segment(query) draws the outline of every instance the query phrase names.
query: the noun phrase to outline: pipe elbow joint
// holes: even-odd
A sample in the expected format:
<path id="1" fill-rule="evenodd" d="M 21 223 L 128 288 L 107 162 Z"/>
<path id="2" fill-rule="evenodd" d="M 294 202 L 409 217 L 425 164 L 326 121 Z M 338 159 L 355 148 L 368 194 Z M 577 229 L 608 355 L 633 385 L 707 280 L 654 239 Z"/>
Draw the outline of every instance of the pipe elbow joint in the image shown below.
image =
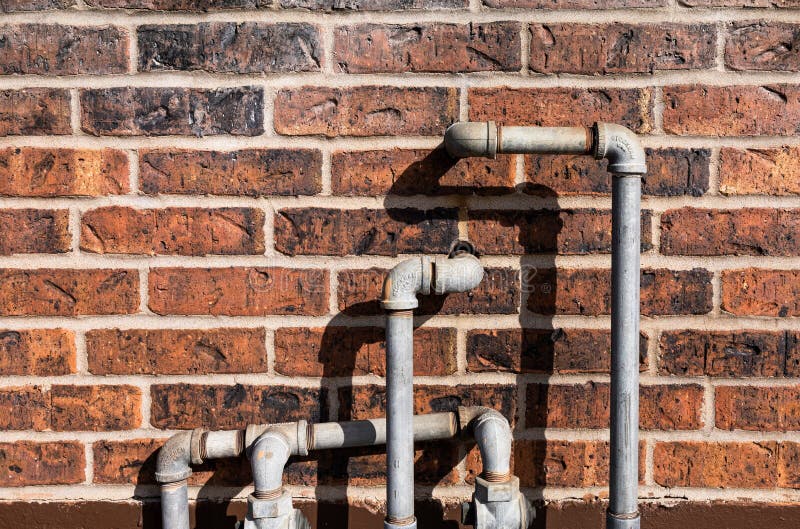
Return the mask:
<path id="1" fill-rule="evenodd" d="M 487 410 L 476 417 L 472 422 L 472 427 L 475 439 L 480 451 L 483 465 L 483 475 L 487 481 L 496 482 L 504 482 L 510 480 L 510 465 L 512 445 L 512 433 L 507 419 L 501 414 L 494 410 Z"/>
<path id="2" fill-rule="evenodd" d="M 445 132 L 444 145 L 449 155 L 456 158 L 475 157 L 486 157 L 495 158 L 498 147 L 498 132 L 495 122 L 460 122 L 450 125 Z"/>
<path id="3" fill-rule="evenodd" d="M 155 477 L 158 482 L 163 484 L 178 482 L 187 479 L 192 473 L 190 465 L 192 460 L 191 456 L 192 448 L 192 441 L 197 432 L 193 431 L 183 431 L 169 438 L 166 442 L 160 449 L 158 453 Z"/>
<path id="4" fill-rule="evenodd" d="M 598 122 L 593 126 L 594 138 L 594 159 L 607 159 L 609 163 L 608 169 L 612 174 L 625 175 L 643 175 L 647 172 L 645 152 L 637 135 L 626 127 L 617 124 L 603 123 Z"/>
<path id="5" fill-rule="evenodd" d="M 433 272 L 434 279 L 433 284 L 433 292 L 438 295 L 449 293 L 466 292 L 477 287 L 483 279 L 484 269 L 477 257 L 468 253 L 463 253 L 451 258 L 435 257 Z"/>
<path id="6" fill-rule="evenodd" d="M 384 309 L 392 311 L 411 310 L 418 307 L 419 303 L 416 297 L 418 293 L 429 294 L 431 285 L 432 271 L 430 258 L 426 256 L 405 260 L 394 267 L 389 273 L 384 282 L 382 303 L 381 304 Z"/>
<path id="7" fill-rule="evenodd" d="M 277 430 L 267 430 L 252 444 L 248 453 L 251 463 L 255 492 L 268 492 L 279 491 L 282 487 L 282 481 L 284 469 L 292 452 L 290 440 Z"/>

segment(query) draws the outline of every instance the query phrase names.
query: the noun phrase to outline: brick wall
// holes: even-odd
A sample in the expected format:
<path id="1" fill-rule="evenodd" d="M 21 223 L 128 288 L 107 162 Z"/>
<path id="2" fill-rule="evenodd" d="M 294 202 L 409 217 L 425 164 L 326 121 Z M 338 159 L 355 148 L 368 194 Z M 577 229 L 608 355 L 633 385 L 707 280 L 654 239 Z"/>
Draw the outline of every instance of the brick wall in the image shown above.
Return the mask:
<path id="1" fill-rule="evenodd" d="M 453 162 L 437 148 L 447 125 L 461 118 L 536 125 L 589 125 L 597 119 L 621 123 L 642 134 L 650 157 L 643 198 L 641 494 L 657 504 L 685 500 L 800 501 L 800 323 L 800 173 L 798 131 L 800 112 L 800 4 L 793 0 L 413 0 L 279 0 L 1 0 L 0 47 L 0 496 L 5 500 L 120 500 L 153 498 L 153 453 L 174 430 L 198 427 L 229 429 L 263 421 L 359 419 L 383 414 L 385 365 L 379 292 L 384 273 L 407 254 L 444 253 L 459 236 L 475 242 L 488 274 L 475 292 L 423 300 L 416 336 L 417 412 L 442 411 L 461 404 L 494 406 L 515 426 L 514 469 L 533 499 L 593 501 L 608 494 L 610 181 L 603 168 L 587 158 L 536 156 Z M 382 449 L 315 454 L 289 464 L 287 479 L 296 496 L 341 500 L 379 508 L 384 474 Z M 421 444 L 416 480 L 445 505 L 467 496 L 480 459 L 471 443 Z M 244 496 L 250 478 L 246 462 L 211 463 L 195 474 L 193 496 Z"/>

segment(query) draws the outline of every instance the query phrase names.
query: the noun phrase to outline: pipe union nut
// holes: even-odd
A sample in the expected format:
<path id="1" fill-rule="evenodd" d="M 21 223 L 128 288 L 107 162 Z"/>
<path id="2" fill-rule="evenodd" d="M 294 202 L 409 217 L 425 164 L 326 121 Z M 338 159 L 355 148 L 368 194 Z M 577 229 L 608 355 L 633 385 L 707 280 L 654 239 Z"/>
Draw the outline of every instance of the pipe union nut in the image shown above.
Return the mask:
<path id="1" fill-rule="evenodd" d="M 252 519 L 271 518 L 277 518 L 286 515 L 291 515 L 293 511 L 292 498 L 291 494 L 285 491 L 278 498 L 272 499 L 258 499 L 252 493 L 248 497 L 248 514 Z"/>
<path id="2" fill-rule="evenodd" d="M 509 481 L 500 483 L 490 482 L 479 476 L 476 477 L 475 494 L 476 500 L 483 503 L 504 502 L 509 502 L 516 498 L 519 493 L 519 479 L 514 475 Z"/>

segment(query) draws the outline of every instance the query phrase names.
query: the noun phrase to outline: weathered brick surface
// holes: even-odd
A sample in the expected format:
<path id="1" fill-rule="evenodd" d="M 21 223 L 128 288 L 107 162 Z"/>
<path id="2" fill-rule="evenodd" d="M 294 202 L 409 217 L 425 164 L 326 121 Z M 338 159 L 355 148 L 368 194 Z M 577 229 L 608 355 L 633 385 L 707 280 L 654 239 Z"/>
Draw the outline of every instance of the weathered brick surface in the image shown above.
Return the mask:
<path id="1" fill-rule="evenodd" d="M 0 209 L 0 255 L 39 253 L 64 253 L 70 251 L 71 237 L 69 230 L 69 212 L 65 210 L 9 209 Z"/>
<path id="2" fill-rule="evenodd" d="M 69 91 L 64 89 L 48 88 L 29 88 L 20 90 L 0 90 L 0 136 L 23 135 L 63 135 L 71 133 Z"/>
<path id="3" fill-rule="evenodd" d="M 248 208 L 219 208 L 215 209 L 193 208 L 138 209 L 125 207 L 112 206 L 90 210 L 81 216 L 81 250 L 95 253 L 164 255 L 259 254 L 264 253 L 263 210 Z"/>
<path id="4" fill-rule="evenodd" d="M 0 6 L 0 12 L 42 11 L 67 8 L 75 5 L 75 0 L 5 0 Z"/>
<path id="5" fill-rule="evenodd" d="M 325 419 L 324 392 L 318 389 L 292 387 L 275 385 L 265 386 L 224 385 L 156 384 L 151 387 L 151 423 L 158 428 L 189 429 L 200 427 L 211 429 L 230 429 L 243 428 L 249 424 L 277 423 L 304 419 L 310 422 L 319 422 Z"/>
<path id="6" fill-rule="evenodd" d="M 513 423 L 516 416 L 516 402 L 514 386 L 506 385 L 480 384 L 448 386 L 415 384 L 414 391 L 414 413 L 425 413 L 454 411 L 460 406 L 486 406 L 498 410 Z M 367 385 L 340 388 L 338 395 L 339 399 L 339 420 L 359 420 L 384 416 L 386 391 L 384 386 Z"/>
<path id="7" fill-rule="evenodd" d="M 157 374 L 253 373 L 267 371 L 267 356 L 265 342 L 265 333 L 263 329 L 218 328 L 214 329 L 178 330 L 164 329 L 100 329 L 88 331 L 85 337 L 89 371 L 96 375 Z"/>
<path id="8" fill-rule="evenodd" d="M 654 454 L 655 467 L 654 472 L 654 479 L 657 484 L 670 487 L 768 488 L 787 485 L 796 487 L 796 483 L 789 484 L 787 468 L 792 462 L 786 458 L 798 453 L 794 443 L 779 443 L 772 441 L 748 442 L 680 442 L 660 442 L 656 444 Z"/>
<path id="9" fill-rule="evenodd" d="M 139 389 L 129 385 L 109 385 L 81 386 L 69 385 L 55 385 L 50 388 L 51 426 L 53 430 L 68 431 L 97 431 L 133 429 L 141 426 L 141 393 Z"/>
<path id="10" fill-rule="evenodd" d="M 269 24 L 263 23 L 224 23 L 212 23 L 169 25 L 147 25 L 138 27 L 139 71 L 179 70 L 198 70 L 229 73 L 292 72 L 319 71 L 321 61 L 319 30 L 310 24 L 292 23 Z"/>
<path id="11" fill-rule="evenodd" d="M 391 11 L 405 9 L 448 9 L 468 6 L 466 0 L 362 0 L 342 3 L 334 0 L 157 0 L 86 0 L 87 5 L 114 8 L 140 9 L 174 11 L 205 11 L 270 8 L 274 6 L 290 9 L 296 8 L 325 11 Z"/>
<path id="12" fill-rule="evenodd" d="M 263 90 L 256 86 L 213 89 L 171 88 L 113 88 L 80 90 L 82 131 L 94 135 L 127 136 L 193 135 L 197 136 L 226 134 L 230 135 L 253 136 L 263 133 Z"/>
<path id="13" fill-rule="evenodd" d="M 0 330 L 0 375 L 11 375 L 53 376 L 70 374 L 76 370 L 76 349 L 74 332 L 63 329 L 34 329 L 30 330 Z"/>
<path id="14" fill-rule="evenodd" d="M 128 193 L 129 189 L 128 172 L 128 161 L 124 152 L 110 149 L 96 150 L 61 149 L 43 149 L 27 147 L 0 149 L 0 195 L 15 196 L 49 197 L 64 196 L 96 196 Z"/>
<path id="15" fill-rule="evenodd" d="M 600 269 L 562 270 L 533 268 L 524 271 L 523 284 L 528 294 L 527 308 L 532 312 L 545 315 L 562 314 L 595 315 L 610 314 L 610 270 Z M 643 315 L 706 314 L 712 309 L 711 273 L 703 268 L 684 271 L 674 271 L 663 269 L 644 269 L 641 275 L 641 309 Z"/>
<path id="16" fill-rule="evenodd" d="M 542 73 L 599 74 L 642 73 L 663 70 L 710 68 L 714 65 L 716 45 L 716 33 L 713 25 L 701 24 L 686 25 L 676 24 L 565 24 L 533 24 L 530 28 L 531 42 L 529 67 L 533 72 Z"/>
<path id="17" fill-rule="evenodd" d="M 752 268 L 748 269 L 723 271 L 721 277 L 721 306 L 723 311 L 736 315 L 745 316 L 754 316 L 791 317 L 800 315 L 800 305 L 797 294 L 800 290 L 800 271 L 794 270 L 770 270 Z"/>
<path id="18" fill-rule="evenodd" d="M 781 85 L 749 86 L 720 86 L 698 85 L 671 86 L 664 88 L 664 101 L 665 105 L 663 117 L 664 129 L 668 134 L 683 135 L 734 136 L 750 136 L 767 135 L 790 136 L 798 133 L 797 119 L 800 115 L 800 91 L 796 85 Z"/>
<path id="19" fill-rule="evenodd" d="M 484 210 L 470 211 L 468 225 L 471 233 L 481 234 L 474 244 L 480 254 L 518 255 L 543 253 L 576 254 L 610 253 L 611 249 L 611 212 L 606 210 L 586 209 L 574 210 Z M 644 251 L 651 247 L 651 237 L 650 212 L 646 210 L 642 213 L 641 247 Z"/>
<path id="20" fill-rule="evenodd" d="M 444 296 L 425 296 L 420 298 L 420 306 L 415 312 L 419 314 L 513 314 L 518 312 L 520 299 L 519 272 L 513 269 L 497 268 L 487 268 L 482 282 L 472 292 L 452 294 Z M 384 269 L 372 268 L 363 270 L 345 270 L 338 273 L 338 309 L 346 315 L 366 315 L 385 314 L 380 305 L 383 282 L 388 271 Z"/>
<path id="21" fill-rule="evenodd" d="M 0 269 L 0 314 L 12 316 L 28 315 L 55 316 L 73 316 L 95 314 L 129 314 L 138 312 L 139 304 L 139 278 L 136 270 L 116 269 L 7 269 Z"/>
<path id="22" fill-rule="evenodd" d="M 610 368 L 610 356 L 611 340 L 610 331 L 587 329 L 481 329 L 469 331 L 467 338 L 467 369 L 472 372 L 483 372 L 504 371 L 518 373 L 607 373 Z M 640 345 L 640 355 L 643 368 L 646 363 L 647 339 L 643 335 Z"/>
<path id="23" fill-rule="evenodd" d="M 727 67 L 736 70 L 762 70 L 797 71 L 800 67 L 800 56 L 797 50 L 797 46 L 800 42 L 800 26 L 796 24 L 757 21 L 753 22 L 732 23 L 725 43 L 725 63 Z"/>
<path id="24" fill-rule="evenodd" d="M 340 210 L 316 208 L 302 209 L 281 209 L 274 218 L 275 246 L 278 251 L 290 255 L 386 255 L 395 256 L 399 253 L 447 253 L 452 242 L 458 238 L 458 213 L 457 209 L 439 208 L 429 210 L 405 209 L 373 210 L 369 209 L 349 210 Z"/>
<path id="25" fill-rule="evenodd" d="M 328 311 L 328 296 L 329 280 L 327 271 L 311 269 L 299 270 L 280 268 L 165 268 L 152 268 L 149 278 L 149 309 L 158 314 L 195 314 L 257 316 L 276 314 L 322 315 Z"/>
<path id="26" fill-rule="evenodd" d="M 749 194 L 772 195 L 793 195 L 800 194 L 800 166 L 798 162 L 800 151 L 797 147 L 786 146 L 781 148 L 767 149 L 745 149 L 725 148 L 721 149 L 720 159 L 719 180 L 720 191 L 727 195 L 744 195 Z"/>
<path id="27" fill-rule="evenodd" d="M 610 395 L 608 384 L 588 383 L 581 385 L 562 385 L 530 384 L 527 388 L 526 427 L 531 428 L 608 428 L 610 413 L 609 402 Z M 694 430 L 703 426 L 701 411 L 703 399 L 703 388 L 699 385 L 645 385 L 640 387 L 640 428 L 655 430 Z"/>
<path id="28" fill-rule="evenodd" d="M 624 125 L 638 132 L 648 132 L 652 127 L 652 97 L 649 90 L 631 89 L 580 89 L 558 88 L 526 88 L 522 89 L 500 88 L 474 88 L 469 90 L 470 120 L 477 121 L 494 120 L 501 124 L 514 125 L 533 125 L 538 126 L 591 125 L 597 121 L 609 121 Z"/>
<path id="29" fill-rule="evenodd" d="M 162 149 L 140 151 L 140 188 L 147 194 L 226 195 L 260 196 L 277 195 L 312 195 L 321 191 L 321 169 L 322 157 L 319 151 L 307 149 L 251 149 L 227 152 Z"/>
<path id="30" fill-rule="evenodd" d="M 356 151 L 339 151 L 333 153 L 331 165 L 332 192 L 337 195 L 356 196 L 398 195 L 406 196 L 418 195 L 461 195 L 470 194 L 489 195 L 511 193 L 515 186 L 515 156 L 499 157 L 493 160 L 484 158 L 467 158 L 456 160 L 450 157 L 444 149 L 425 150 L 419 149 L 395 149 L 391 150 Z"/>
<path id="31" fill-rule="evenodd" d="M 665 212 L 661 218 L 661 252 L 668 255 L 762 255 L 791 256 L 800 254 L 800 243 L 795 238 L 794 228 L 800 219 L 800 211 L 792 209 L 767 209 L 745 208 L 733 210 L 684 208 Z"/>
<path id="32" fill-rule="evenodd" d="M 681 4 L 690 7 L 712 7 L 755 8 L 795 8 L 799 6 L 797 0 L 681 0 Z"/>
<path id="33" fill-rule="evenodd" d="M 277 330 L 275 336 L 275 371 L 288 376 L 336 377 L 359 376 L 373 374 L 385 377 L 386 367 L 385 329 L 375 327 L 330 327 L 323 328 L 282 328 Z M 421 328 L 414 332 L 414 374 L 418 376 L 442 376 L 453 374 L 456 369 L 456 330 L 451 328 Z"/>
<path id="34" fill-rule="evenodd" d="M 292 135 L 355 136 L 386 135 L 408 135 L 437 136 L 443 133 L 446 127 L 457 119 L 458 93 L 454 88 L 426 87 L 411 87 L 407 88 L 378 86 L 366 86 L 351 88 L 306 87 L 280 90 L 275 98 L 275 129 L 279 134 Z"/>
<path id="35" fill-rule="evenodd" d="M 465 72 L 488 71 L 517 71 L 521 68 L 520 51 L 520 25 L 515 22 L 493 22 L 482 24 L 449 24 L 437 23 L 405 24 L 401 25 L 365 24 L 337 27 L 334 34 L 334 60 L 338 69 L 346 73 L 403 72 Z"/>
<path id="36" fill-rule="evenodd" d="M 84 470 L 86 463 L 84 448 L 82 443 L 74 441 L 35 442 L 29 441 L 0 443 L 0 466 L 3 470 L 0 474 L 0 486 L 11 487 L 42 485 L 64 485 L 81 483 L 85 478 Z"/>
<path id="37" fill-rule="evenodd" d="M 716 426 L 721 429 L 732 430 L 777 431 L 800 430 L 800 409 L 797 403 L 800 396 L 800 387 L 795 386 L 789 387 L 722 386 L 717 386 L 715 393 L 715 408 Z"/>
<path id="38" fill-rule="evenodd" d="M 41 431 L 50 428 L 50 409 L 49 396 L 43 388 L 36 386 L 25 386 L 23 387 L 8 387 L 0 390 L 0 430 L 34 430 Z"/>
<path id="39" fill-rule="evenodd" d="M 607 165 L 605 161 L 599 162 L 586 156 L 554 155 L 532 155 L 525 157 L 526 193 L 545 196 L 560 195 L 594 195 L 611 193 L 611 177 L 606 169 Z M 665 148 L 665 149 L 646 149 L 648 171 L 642 181 L 642 192 L 646 195 L 662 196 L 701 195 L 708 191 L 709 175 L 710 151 L 705 149 L 691 149 Z"/>
<path id="40" fill-rule="evenodd" d="M 127 32 L 117 27 L 111 26 L 86 27 L 51 24 L 20 24 L 0 26 L 0 74 L 35 74 L 58 75 L 93 74 L 114 74 L 125 73 L 128 67 L 127 50 L 129 45 Z"/>
<path id="41" fill-rule="evenodd" d="M 736 377 L 766 377 L 797 376 L 800 353 L 797 346 L 800 339 L 797 332 L 747 331 L 711 331 L 687 330 L 685 331 L 665 331 L 660 337 L 659 371 L 663 374 L 693 376 Z"/>

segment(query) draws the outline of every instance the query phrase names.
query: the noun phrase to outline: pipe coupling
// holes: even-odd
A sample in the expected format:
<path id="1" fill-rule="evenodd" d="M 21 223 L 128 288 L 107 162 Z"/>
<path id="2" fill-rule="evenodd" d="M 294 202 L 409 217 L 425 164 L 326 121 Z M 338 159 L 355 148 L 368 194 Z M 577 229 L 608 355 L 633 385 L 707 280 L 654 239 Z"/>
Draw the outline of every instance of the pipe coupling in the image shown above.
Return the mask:
<path id="1" fill-rule="evenodd" d="M 597 122 L 593 125 L 594 142 L 593 154 L 595 159 L 608 159 L 608 171 L 617 175 L 643 175 L 647 172 L 645 152 L 637 135 L 629 129 L 623 126 L 614 124 Z"/>

